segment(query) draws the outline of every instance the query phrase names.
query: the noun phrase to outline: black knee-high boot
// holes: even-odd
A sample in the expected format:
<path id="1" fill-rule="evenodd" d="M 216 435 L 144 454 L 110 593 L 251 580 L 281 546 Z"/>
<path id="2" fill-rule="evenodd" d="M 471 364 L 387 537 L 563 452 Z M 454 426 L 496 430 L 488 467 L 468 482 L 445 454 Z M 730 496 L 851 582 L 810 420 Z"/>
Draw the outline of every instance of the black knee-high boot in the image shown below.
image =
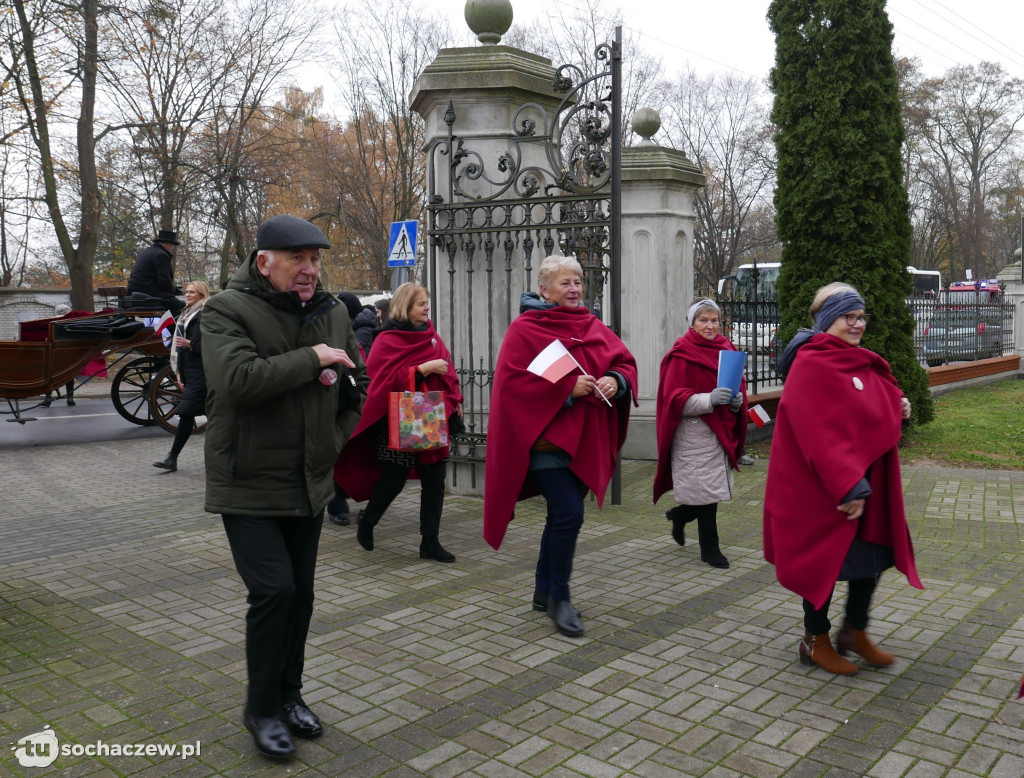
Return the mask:
<path id="1" fill-rule="evenodd" d="M 701 560 L 713 567 L 725 569 L 729 567 L 729 563 L 720 550 L 717 526 L 717 503 L 708 505 L 702 506 L 697 518 L 700 549 L 701 549 Z"/>

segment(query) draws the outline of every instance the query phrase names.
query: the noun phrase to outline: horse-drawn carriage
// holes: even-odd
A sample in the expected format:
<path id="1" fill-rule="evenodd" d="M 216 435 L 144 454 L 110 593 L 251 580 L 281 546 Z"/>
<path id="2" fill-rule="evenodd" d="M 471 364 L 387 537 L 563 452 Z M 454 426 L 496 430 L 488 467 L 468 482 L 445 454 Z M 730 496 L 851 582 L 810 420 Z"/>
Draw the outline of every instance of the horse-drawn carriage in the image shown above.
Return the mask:
<path id="1" fill-rule="evenodd" d="M 170 361 L 170 355 L 162 335 L 143 320 L 160 318 L 164 311 L 159 301 L 152 298 L 127 295 L 121 286 L 98 290 L 109 299 L 107 308 L 98 314 L 71 313 L 61 317 L 22 322 L 18 341 L 0 341 L 0 399 L 5 399 L 9 410 L 0 413 L 13 416 L 7 420 L 24 424 L 35 419 L 23 415 L 42 404 L 38 402 L 23 408 L 20 401 L 55 391 L 75 378 L 92 359 L 103 356 L 114 376 L 111 386 L 111 398 L 116 411 L 127 420 L 143 426 L 158 425 L 172 433 L 177 429 L 178 418 L 175 414 L 181 395 Z M 196 421 L 196 432 L 204 431 L 205 419 Z"/>

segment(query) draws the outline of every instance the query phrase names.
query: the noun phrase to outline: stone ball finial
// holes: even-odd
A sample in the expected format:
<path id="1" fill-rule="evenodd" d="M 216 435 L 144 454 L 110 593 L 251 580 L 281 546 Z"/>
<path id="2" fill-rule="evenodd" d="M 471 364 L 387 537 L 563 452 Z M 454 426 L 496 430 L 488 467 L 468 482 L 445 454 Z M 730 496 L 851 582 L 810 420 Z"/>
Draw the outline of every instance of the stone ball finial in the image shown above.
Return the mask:
<path id="1" fill-rule="evenodd" d="M 511 27 L 513 16 L 513 10 L 510 0 L 467 0 L 464 11 L 465 20 L 470 28 L 477 36 L 479 41 L 486 45 L 495 45 L 499 43 L 503 34 Z"/>
<path id="2" fill-rule="evenodd" d="M 647 107 L 642 107 L 635 112 L 632 118 L 632 128 L 635 133 L 641 136 L 642 140 L 640 145 L 657 145 L 650 139 L 657 133 L 661 126 L 660 114 L 654 109 Z"/>

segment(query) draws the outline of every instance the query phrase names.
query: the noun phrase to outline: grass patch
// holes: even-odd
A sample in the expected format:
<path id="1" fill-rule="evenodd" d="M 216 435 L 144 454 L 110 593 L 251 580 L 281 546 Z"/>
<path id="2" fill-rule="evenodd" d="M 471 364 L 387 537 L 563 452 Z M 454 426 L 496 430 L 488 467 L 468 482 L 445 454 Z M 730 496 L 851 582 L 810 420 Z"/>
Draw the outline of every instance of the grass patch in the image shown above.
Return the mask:
<path id="1" fill-rule="evenodd" d="M 1024 380 L 1008 379 L 985 386 L 956 390 L 934 398 L 935 419 L 929 424 L 907 431 L 901 444 L 901 459 L 904 464 L 1001 469 L 1024 469 Z M 748 453 L 758 457 L 768 457 L 770 440 L 748 445 Z"/>

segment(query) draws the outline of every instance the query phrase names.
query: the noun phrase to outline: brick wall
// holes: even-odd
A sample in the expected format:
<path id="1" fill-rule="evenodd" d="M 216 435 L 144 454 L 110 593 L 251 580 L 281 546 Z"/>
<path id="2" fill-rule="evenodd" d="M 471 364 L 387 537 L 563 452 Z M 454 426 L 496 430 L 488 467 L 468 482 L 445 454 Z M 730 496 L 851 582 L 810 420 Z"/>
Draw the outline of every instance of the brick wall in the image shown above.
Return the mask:
<path id="1" fill-rule="evenodd" d="M 17 340 L 20 322 L 56 316 L 56 306 L 70 303 L 70 289 L 46 289 L 0 288 L 0 340 Z M 95 309 L 102 308 L 103 300 L 97 297 L 95 301 Z"/>

